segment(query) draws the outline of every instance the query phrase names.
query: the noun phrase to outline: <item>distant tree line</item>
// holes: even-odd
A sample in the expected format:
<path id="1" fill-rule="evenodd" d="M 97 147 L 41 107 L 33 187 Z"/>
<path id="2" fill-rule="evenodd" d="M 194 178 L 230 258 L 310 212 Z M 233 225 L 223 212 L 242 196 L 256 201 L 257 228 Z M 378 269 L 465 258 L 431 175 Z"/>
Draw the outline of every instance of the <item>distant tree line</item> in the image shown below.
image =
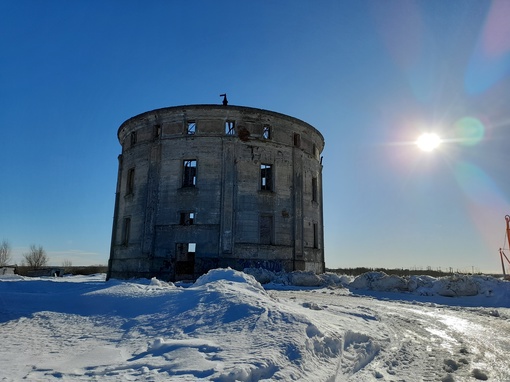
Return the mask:
<path id="1" fill-rule="evenodd" d="M 32 269 L 38 269 L 46 266 L 49 262 L 49 258 L 46 253 L 42 246 L 37 246 L 33 244 L 30 247 L 28 252 L 23 254 L 22 265 L 28 267 Z M 6 266 L 11 265 L 12 259 L 12 254 L 11 247 L 8 241 L 4 239 L 0 245 L 0 266 Z"/>
<path id="2" fill-rule="evenodd" d="M 20 266 L 16 266 L 16 273 L 24 276 L 28 275 L 32 272 L 48 267 L 50 259 L 43 247 L 32 244 L 29 248 L 28 252 L 22 254 L 22 262 Z M 71 261 L 65 260 L 61 264 L 61 268 L 65 274 L 75 274 L 88 275 L 98 273 L 105 273 L 107 270 L 107 266 L 103 265 L 81 266 L 73 266 Z M 0 244 L 0 267 L 12 265 L 12 252 L 10 244 L 5 238 Z"/>
<path id="3" fill-rule="evenodd" d="M 61 267 L 63 270 L 63 275 L 89 275 L 101 273 L 107 273 L 107 265 L 91 265 L 89 266 L 79 266 Z M 16 274 L 23 276 L 29 276 L 33 270 L 27 266 L 18 266 L 16 269 Z M 57 265 L 56 269 L 60 268 Z"/>

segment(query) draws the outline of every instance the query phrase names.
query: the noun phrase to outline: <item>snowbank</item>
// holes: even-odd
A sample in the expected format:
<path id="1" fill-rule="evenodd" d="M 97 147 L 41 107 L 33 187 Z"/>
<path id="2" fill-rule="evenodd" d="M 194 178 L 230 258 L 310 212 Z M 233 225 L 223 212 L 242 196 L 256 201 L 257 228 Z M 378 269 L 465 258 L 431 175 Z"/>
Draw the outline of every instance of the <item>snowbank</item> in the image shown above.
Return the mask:
<path id="1" fill-rule="evenodd" d="M 401 277 L 394 275 L 388 275 L 383 272 L 367 272 L 355 278 L 348 286 L 350 289 L 359 290 L 367 290 L 385 292 L 402 292 L 422 296 L 464 297 L 477 296 L 493 297 L 495 296 L 506 301 L 510 293 L 510 282 L 490 276 L 476 275 L 459 275 L 455 274 L 450 276 L 437 278 L 422 275 L 418 276 Z M 504 301 L 503 306 L 508 304 Z"/>
<path id="2" fill-rule="evenodd" d="M 194 284 L 181 287 L 155 279 L 149 280 L 120 280 L 75 282 L 34 279 L 0 282 L 1 307 L 7 311 L 0 314 L 0 329 L 5 330 L 0 357 L 0 371 L 9 368 L 8 380 L 49 380 L 55 378 L 69 380 L 90 379 L 107 381 L 132 380 L 210 380 L 227 382 L 265 380 L 326 380 L 335 375 L 339 357 L 342 352 L 342 330 L 337 333 L 315 316 L 316 311 L 293 303 L 288 305 L 274 298 L 250 275 L 230 269 L 215 269 L 200 277 Z M 26 352 L 20 356 L 11 357 L 19 343 L 27 343 L 27 333 L 36 346 L 26 344 Z M 309 277 L 294 277 L 296 282 L 308 282 Z M 73 351 L 68 350 L 73 343 Z"/>
<path id="3" fill-rule="evenodd" d="M 344 287 L 351 290 L 401 293 L 419 296 L 466 297 L 478 296 L 496 297 L 490 306 L 495 306 L 499 304 L 504 307 L 510 304 L 510 282 L 490 276 L 478 275 L 459 275 L 455 274 L 450 276 L 437 278 L 424 275 L 403 277 L 395 275 L 389 275 L 383 272 L 368 272 L 356 277 L 328 273 L 317 275 L 312 272 L 297 271 L 288 273 L 284 272 L 273 272 L 259 268 L 245 268 L 244 272 L 253 276 L 259 283 L 263 284 L 268 288 L 278 288 L 278 286 L 311 287 Z"/>
<path id="4" fill-rule="evenodd" d="M 234 270 L 229 267 L 225 269 L 217 269 L 211 270 L 206 274 L 199 277 L 193 285 L 195 287 L 199 287 L 210 283 L 217 282 L 221 282 L 236 283 L 245 284 L 255 290 L 264 291 L 261 285 L 252 275 Z"/>
<path id="5" fill-rule="evenodd" d="M 366 289 L 382 291 L 402 291 L 407 290 L 407 282 L 402 278 L 398 276 L 394 275 L 389 276 L 382 272 L 370 272 L 361 275 L 355 278 L 349 285 L 351 288 L 358 289 Z"/>
<path id="6" fill-rule="evenodd" d="M 223 382 L 271 380 L 288 381 L 335 381 L 400 380 L 465 380 L 472 376 L 478 379 L 488 376 L 493 380 L 509 380 L 505 362 L 509 341 L 499 333 L 509 333 L 510 309 L 462 308 L 435 304 L 443 300 L 454 301 L 451 297 L 441 297 L 438 293 L 457 296 L 463 293 L 473 293 L 475 284 L 478 295 L 493 302 L 509 284 L 493 278 L 481 276 L 440 279 L 425 277 L 400 278 L 379 273 L 366 274 L 354 279 L 333 274 L 315 275 L 308 272 L 275 273 L 259 270 L 250 271 L 266 280 L 269 292 L 251 275 L 230 269 L 215 269 L 184 287 L 156 279 L 124 280 L 104 280 L 104 275 L 57 278 L 20 278 L 0 279 L 0 330 L 2 341 L 0 349 L 0 368 L 4 381 L 102 380 L 106 382 L 122 380 L 162 381 L 212 381 Z M 436 293 L 429 304 L 403 301 L 406 294 L 415 298 L 414 293 Z M 399 301 L 366 297 L 361 293 L 353 293 L 354 286 L 373 289 L 369 296 L 389 296 Z M 491 364 L 485 363 L 485 359 L 498 361 Z M 452 358 L 455 352 L 462 361 Z"/>
<path id="7" fill-rule="evenodd" d="M 226 269 L 214 269 L 198 278 L 192 287 L 199 287 L 212 283 L 237 283 L 244 284 L 248 289 L 264 293 L 263 284 L 268 288 L 278 288 L 278 286 L 301 287 L 337 287 L 360 291 L 393 292 L 410 294 L 420 296 L 467 297 L 473 296 L 502 297 L 508 299 L 510 304 L 510 282 L 490 276 L 478 275 L 455 275 L 437 278 L 425 275 L 400 277 L 396 275 L 389 275 L 383 272 L 368 272 L 356 277 L 332 273 L 316 274 L 304 271 L 286 272 L 274 272 L 260 268 L 247 268 L 242 272 L 228 268 Z M 111 287 L 96 293 L 127 294 L 129 290 L 136 295 L 143 284 L 158 288 L 179 288 L 175 284 L 154 278 L 150 280 L 133 280 L 129 287 L 123 282 L 116 280 L 110 280 L 107 284 Z M 76 276 L 71 278 L 59 278 L 52 280 L 58 282 L 67 281 L 80 283 L 84 276 Z M 17 275 L 0 276 L 0 281 L 11 281 L 28 279 Z M 104 275 L 94 275 L 93 279 L 88 276 L 87 280 L 104 281 Z M 38 278 L 43 281 L 48 278 Z"/>
<path id="8" fill-rule="evenodd" d="M 282 271 L 278 272 L 274 272 L 261 268 L 245 268 L 243 272 L 252 276 L 261 284 L 275 284 L 293 286 L 309 287 L 330 286 L 341 286 L 347 284 L 350 279 L 346 275 L 341 276 L 333 273 L 326 273 L 318 275 L 310 271 L 302 271 L 286 272 Z"/>

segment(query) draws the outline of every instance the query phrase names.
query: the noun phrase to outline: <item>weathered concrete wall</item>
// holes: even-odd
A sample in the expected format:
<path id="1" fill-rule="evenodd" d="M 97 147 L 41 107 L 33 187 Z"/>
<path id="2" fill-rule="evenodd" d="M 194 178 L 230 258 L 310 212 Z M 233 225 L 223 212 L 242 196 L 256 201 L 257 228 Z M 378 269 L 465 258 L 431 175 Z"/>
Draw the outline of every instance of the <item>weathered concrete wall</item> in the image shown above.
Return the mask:
<path id="1" fill-rule="evenodd" d="M 119 159 L 119 169 L 108 277 L 121 278 L 155 276 L 170 280 L 194 278 L 212 268 L 229 266 L 239 270 L 249 266 L 258 266 L 276 270 L 303 270 L 324 272 L 322 184 L 322 167 L 320 156 L 324 146 L 323 136 L 311 125 L 292 117 L 265 110 L 236 106 L 192 105 L 154 110 L 131 118 L 119 126 L 118 137 L 123 149 Z M 233 123 L 232 135 L 226 131 L 226 122 Z"/>

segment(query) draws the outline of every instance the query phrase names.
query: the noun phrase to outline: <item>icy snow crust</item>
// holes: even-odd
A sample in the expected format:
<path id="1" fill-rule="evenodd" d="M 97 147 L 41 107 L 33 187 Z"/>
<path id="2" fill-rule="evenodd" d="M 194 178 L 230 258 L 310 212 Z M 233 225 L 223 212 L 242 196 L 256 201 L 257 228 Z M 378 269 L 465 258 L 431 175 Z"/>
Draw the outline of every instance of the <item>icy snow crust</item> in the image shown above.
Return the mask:
<path id="1" fill-rule="evenodd" d="M 485 276 L 456 276 L 444 279 L 425 277 L 400 278 L 375 272 L 353 278 L 331 274 L 318 275 L 302 272 L 276 274 L 258 269 L 246 269 L 245 273 L 227 269 L 216 269 L 199 278 L 194 284 L 178 285 L 157 280 L 104 281 L 104 275 L 57 278 L 0 278 L 0 381 L 28 380 L 33 381 L 128 381 L 274 381 L 419 381 L 510 380 L 507 358 L 510 347 L 510 283 Z"/>

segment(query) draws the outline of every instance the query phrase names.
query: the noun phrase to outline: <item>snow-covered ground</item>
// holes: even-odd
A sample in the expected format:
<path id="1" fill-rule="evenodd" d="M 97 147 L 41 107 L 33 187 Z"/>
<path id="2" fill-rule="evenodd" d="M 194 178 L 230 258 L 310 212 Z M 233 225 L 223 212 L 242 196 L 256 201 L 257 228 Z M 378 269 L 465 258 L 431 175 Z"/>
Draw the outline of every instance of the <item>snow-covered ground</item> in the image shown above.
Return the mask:
<path id="1" fill-rule="evenodd" d="M 510 380 L 510 283 L 485 276 L 455 276 L 444 280 L 425 277 L 401 278 L 380 273 L 370 273 L 354 278 L 329 274 L 317 276 L 304 273 L 272 274 L 255 270 L 245 270 L 256 277 L 228 269 L 210 271 L 191 285 L 176 285 L 156 280 L 104 281 L 104 275 L 51 278 L 26 278 L 11 276 L 0 279 L 0 381 L 90 381 L 257 381 L 264 380 L 297 381 L 443 381 Z"/>

